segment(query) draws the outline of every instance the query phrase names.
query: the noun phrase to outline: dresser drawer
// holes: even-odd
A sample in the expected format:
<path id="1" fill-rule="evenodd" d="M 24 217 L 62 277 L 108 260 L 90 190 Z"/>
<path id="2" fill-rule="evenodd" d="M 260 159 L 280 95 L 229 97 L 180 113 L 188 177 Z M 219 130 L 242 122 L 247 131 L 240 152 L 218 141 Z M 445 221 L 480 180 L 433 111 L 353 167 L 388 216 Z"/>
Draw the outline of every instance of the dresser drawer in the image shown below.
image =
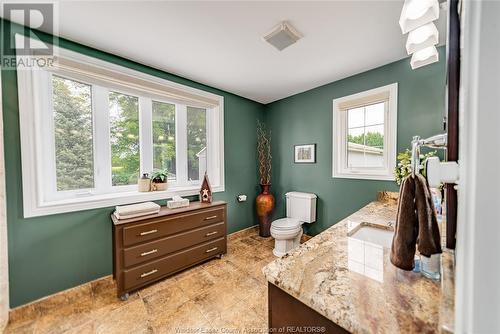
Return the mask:
<path id="1" fill-rule="evenodd" d="M 218 223 L 176 234 L 160 239 L 123 249 L 123 254 L 124 266 L 128 267 L 148 261 L 191 246 L 219 238 L 225 236 L 225 226 L 224 222 Z"/>
<path id="2" fill-rule="evenodd" d="M 150 262 L 128 270 L 123 270 L 124 289 L 130 289 L 141 286 L 145 284 L 156 280 L 162 277 L 187 267 L 193 264 L 212 257 L 215 255 L 223 253 L 226 251 L 226 239 L 225 237 L 174 253 L 162 258 Z"/>
<path id="3" fill-rule="evenodd" d="M 147 241 L 190 230 L 199 227 L 214 224 L 212 223 L 222 222 L 225 220 L 223 207 L 221 207 L 199 212 L 181 214 L 170 217 L 164 217 L 155 219 L 147 223 L 137 224 L 123 228 L 123 242 L 124 246 L 128 246 Z"/>

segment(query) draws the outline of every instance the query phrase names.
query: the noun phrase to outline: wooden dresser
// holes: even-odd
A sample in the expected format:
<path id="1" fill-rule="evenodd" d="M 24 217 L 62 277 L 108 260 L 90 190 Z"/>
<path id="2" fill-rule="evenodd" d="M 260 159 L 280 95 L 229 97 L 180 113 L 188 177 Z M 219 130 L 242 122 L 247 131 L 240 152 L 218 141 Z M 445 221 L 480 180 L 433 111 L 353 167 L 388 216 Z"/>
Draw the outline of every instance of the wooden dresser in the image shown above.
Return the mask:
<path id="1" fill-rule="evenodd" d="M 163 206 L 158 214 L 122 220 L 118 220 L 114 215 L 111 216 L 113 221 L 113 276 L 117 283 L 117 296 L 123 299 L 128 299 L 128 293 L 150 284 L 165 277 L 211 258 L 220 257 L 227 252 L 226 225 L 226 202 L 218 201 L 210 204 L 195 202 L 184 208 L 172 209 Z"/>

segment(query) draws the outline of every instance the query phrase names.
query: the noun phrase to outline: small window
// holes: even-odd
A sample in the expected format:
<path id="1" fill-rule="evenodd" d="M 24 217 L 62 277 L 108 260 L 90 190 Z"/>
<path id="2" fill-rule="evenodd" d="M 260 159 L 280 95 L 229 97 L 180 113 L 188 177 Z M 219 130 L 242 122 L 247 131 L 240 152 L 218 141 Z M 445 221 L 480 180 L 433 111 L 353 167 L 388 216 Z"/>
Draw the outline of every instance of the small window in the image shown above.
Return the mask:
<path id="1" fill-rule="evenodd" d="M 384 166 L 384 121 L 386 102 L 381 102 L 375 104 L 355 108 L 347 110 L 348 123 L 347 148 L 347 164 L 349 168 L 368 168 L 373 167 L 378 168 Z"/>
<path id="2" fill-rule="evenodd" d="M 333 118 L 334 122 L 333 145 L 333 177 L 367 179 L 393 180 L 393 171 L 396 159 L 397 95 L 397 83 L 387 86 L 333 100 Z"/>

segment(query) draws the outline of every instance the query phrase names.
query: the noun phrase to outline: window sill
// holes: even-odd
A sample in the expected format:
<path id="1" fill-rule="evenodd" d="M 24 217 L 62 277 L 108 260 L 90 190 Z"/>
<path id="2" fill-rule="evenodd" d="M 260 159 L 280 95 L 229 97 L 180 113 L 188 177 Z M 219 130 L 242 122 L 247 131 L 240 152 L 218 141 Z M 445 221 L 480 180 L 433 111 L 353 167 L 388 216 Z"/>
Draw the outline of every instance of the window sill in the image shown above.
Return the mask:
<path id="1" fill-rule="evenodd" d="M 142 192 L 134 191 L 106 194 L 55 201 L 48 202 L 32 207 L 24 202 L 24 218 L 26 218 L 72 212 L 123 205 L 147 201 L 165 200 L 171 198 L 176 195 L 181 196 L 193 196 L 199 193 L 200 185 L 195 186 L 179 187 L 173 187 L 164 191 Z M 212 187 L 212 192 L 224 192 L 224 185 Z"/>
<path id="2" fill-rule="evenodd" d="M 348 179 L 356 179 L 367 180 L 388 181 L 395 181 L 395 179 L 394 175 L 390 175 L 380 174 L 381 175 L 373 174 L 354 174 L 356 173 L 349 174 L 345 173 L 347 174 L 335 174 L 332 176 L 333 178 Z"/>

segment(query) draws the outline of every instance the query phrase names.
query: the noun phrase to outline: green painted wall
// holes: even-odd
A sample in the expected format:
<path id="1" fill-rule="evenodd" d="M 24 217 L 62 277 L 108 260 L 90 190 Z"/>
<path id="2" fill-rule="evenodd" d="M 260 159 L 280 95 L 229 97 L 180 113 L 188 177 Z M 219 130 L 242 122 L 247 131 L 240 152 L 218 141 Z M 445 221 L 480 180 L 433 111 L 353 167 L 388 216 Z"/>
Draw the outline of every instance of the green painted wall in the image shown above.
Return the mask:
<path id="1" fill-rule="evenodd" d="M 3 118 L 4 124 L 5 156 L 9 253 L 10 302 L 13 307 L 112 273 L 111 232 L 111 223 L 109 217 L 113 208 L 99 209 L 26 219 L 23 218 L 22 198 L 22 183 L 20 151 L 17 82 L 15 71 L 2 69 Z M 258 193 L 255 145 L 256 141 L 256 118 L 264 118 L 264 105 L 256 102 L 145 66 L 68 41 L 61 39 L 60 46 L 182 84 L 212 92 L 224 96 L 225 106 L 225 178 L 226 192 L 215 194 L 215 199 L 228 201 L 228 217 L 229 233 L 256 224 L 253 200 Z M 237 203 L 235 199 L 239 193 L 247 194 L 250 200 L 244 203 Z M 2 31 L 7 39 L 12 38 Z"/>
<path id="2" fill-rule="evenodd" d="M 345 179 L 332 179 L 332 100 L 336 98 L 397 82 L 398 86 L 398 152 L 408 148 L 413 135 L 428 136 L 441 132 L 444 109 L 445 89 L 445 49 L 440 47 L 440 62 L 415 70 L 410 69 L 409 59 L 405 59 L 277 101 L 266 106 L 266 124 L 272 130 L 273 156 L 273 191 L 277 200 L 275 217 L 285 216 L 284 194 L 290 190 L 316 193 L 319 197 L 316 222 L 306 227 L 309 233 L 316 234 L 337 222 L 376 198 L 377 192 L 383 190 L 398 191 L 395 182 Z M 302 165 L 293 163 L 293 145 L 317 142 L 317 163 Z"/>

